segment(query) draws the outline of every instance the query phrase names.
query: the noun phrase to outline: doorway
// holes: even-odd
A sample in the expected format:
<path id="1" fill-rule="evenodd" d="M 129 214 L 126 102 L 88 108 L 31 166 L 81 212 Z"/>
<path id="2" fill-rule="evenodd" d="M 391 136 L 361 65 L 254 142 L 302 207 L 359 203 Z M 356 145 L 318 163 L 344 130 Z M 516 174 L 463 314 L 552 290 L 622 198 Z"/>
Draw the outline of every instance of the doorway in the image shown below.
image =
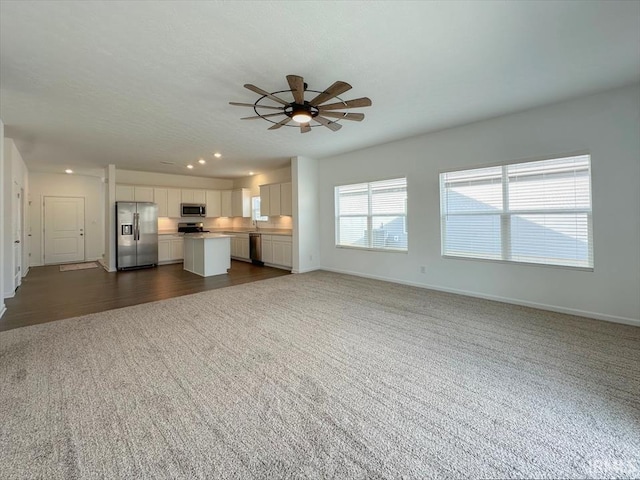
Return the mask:
<path id="1" fill-rule="evenodd" d="M 84 239 L 85 213 L 85 199 L 81 197 L 44 197 L 43 211 L 44 223 L 44 265 L 75 262 L 81 262 L 85 260 L 85 243 Z"/>

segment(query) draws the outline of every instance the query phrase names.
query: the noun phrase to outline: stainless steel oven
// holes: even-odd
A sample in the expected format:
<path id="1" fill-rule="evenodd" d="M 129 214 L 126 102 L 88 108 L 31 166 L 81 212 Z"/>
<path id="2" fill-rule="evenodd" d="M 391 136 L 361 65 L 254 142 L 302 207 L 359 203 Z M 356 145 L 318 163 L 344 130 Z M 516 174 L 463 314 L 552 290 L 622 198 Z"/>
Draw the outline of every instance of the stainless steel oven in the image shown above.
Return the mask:
<path id="1" fill-rule="evenodd" d="M 197 204 L 181 203 L 181 217 L 206 217 L 206 205 L 202 204 Z"/>

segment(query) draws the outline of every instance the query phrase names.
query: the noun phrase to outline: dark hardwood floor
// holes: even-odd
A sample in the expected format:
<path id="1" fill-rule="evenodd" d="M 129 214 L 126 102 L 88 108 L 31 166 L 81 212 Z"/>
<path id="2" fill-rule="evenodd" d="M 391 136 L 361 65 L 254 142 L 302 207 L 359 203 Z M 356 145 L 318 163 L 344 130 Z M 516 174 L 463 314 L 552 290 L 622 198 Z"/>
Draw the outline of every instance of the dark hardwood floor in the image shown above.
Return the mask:
<path id="1" fill-rule="evenodd" d="M 209 277 L 205 278 L 185 271 L 182 264 L 163 265 L 156 268 L 109 273 L 101 267 L 92 269 L 60 272 L 58 266 L 32 267 L 13 298 L 4 300 L 8 309 L 0 319 L 0 331 L 57 320 L 170 298 L 289 274 L 288 271 L 267 267 L 256 266 L 245 262 L 233 261 L 228 274 Z"/>

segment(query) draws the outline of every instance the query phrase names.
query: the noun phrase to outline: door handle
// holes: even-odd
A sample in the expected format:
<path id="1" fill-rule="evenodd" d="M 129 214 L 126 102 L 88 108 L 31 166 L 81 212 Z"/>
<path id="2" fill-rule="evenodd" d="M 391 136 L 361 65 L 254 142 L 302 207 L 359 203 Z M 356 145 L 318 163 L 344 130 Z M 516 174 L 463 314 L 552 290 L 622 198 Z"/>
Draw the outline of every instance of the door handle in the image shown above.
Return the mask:
<path id="1" fill-rule="evenodd" d="M 83 236 L 82 232 L 81 234 L 80 232 L 80 236 Z"/>
<path id="2" fill-rule="evenodd" d="M 20 240 L 15 240 L 14 242 L 15 244 L 19 244 L 20 242 Z"/>

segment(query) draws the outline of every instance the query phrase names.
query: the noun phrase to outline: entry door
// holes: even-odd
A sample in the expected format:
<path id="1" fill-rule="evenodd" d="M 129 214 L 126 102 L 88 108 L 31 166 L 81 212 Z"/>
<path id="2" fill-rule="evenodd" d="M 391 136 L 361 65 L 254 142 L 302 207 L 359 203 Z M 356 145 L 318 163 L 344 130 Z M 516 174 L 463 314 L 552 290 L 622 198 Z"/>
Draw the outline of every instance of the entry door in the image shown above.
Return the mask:
<path id="1" fill-rule="evenodd" d="M 53 264 L 84 261 L 85 257 L 84 226 L 84 198 L 78 197 L 44 197 L 44 264 Z"/>
<path id="2" fill-rule="evenodd" d="M 14 268 L 14 289 L 17 289 L 21 284 L 22 250 L 22 246 L 21 242 L 22 238 L 22 208 L 21 189 L 15 181 L 13 187 L 12 203 L 13 215 L 13 233 L 14 249 L 13 247 L 14 260 L 13 264 Z"/>

